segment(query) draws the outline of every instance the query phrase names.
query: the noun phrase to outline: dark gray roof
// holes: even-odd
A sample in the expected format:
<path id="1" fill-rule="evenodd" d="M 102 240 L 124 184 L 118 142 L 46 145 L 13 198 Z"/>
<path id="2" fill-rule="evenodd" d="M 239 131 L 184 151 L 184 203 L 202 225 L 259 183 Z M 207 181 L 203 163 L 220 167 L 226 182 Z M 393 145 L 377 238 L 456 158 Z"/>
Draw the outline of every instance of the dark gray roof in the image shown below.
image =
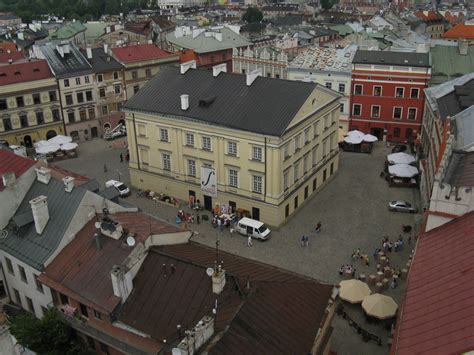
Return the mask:
<path id="1" fill-rule="evenodd" d="M 16 234 L 11 232 L 5 239 L 0 239 L 0 249 L 38 270 L 42 270 L 47 259 L 51 256 L 58 246 L 64 235 L 87 189 L 82 186 L 76 187 L 69 193 L 65 191 L 63 183 L 55 179 L 51 179 L 48 185 L 42 183 L 35 180 L 21 203 L 12 220 L 19 223 L 19 228 Z M 50 218 L 41 236 L 36 233 L 34 222 L 32 220 L 31 207 L 29 201 L 41 195 L 45 195 L 48 199 L 48 208 Z"/>
<path id="2" fill-rule="evenodd" d="M 451 117 L 466 109 L 474 104 L 474 78 L 464 84 L 455 86 L 453 90 L 446 95 L 437 99 L 437 103 L 440 115 L 440 117 L 444 118 L 449 116 Z"/>
<path id="3" fill-rule="evenodd" d="M 83 56 L 79 50 L 73 45 L 69 43 L 70 53 L 65 53 L 63 58 L 56 49 L 56 45 L 48 43 L 40 47 L 41 51 L 48 62 L 53 72 L 57 78 L 64 78 L 74 76 L 84 75 L 92 73 L 92 69 L 85 56 Z"/>
<path id="4" fill-rule="evenodd" d="M 191 69 L 181 76 L 179 68 L 166 66 L 135 95 L 126 103 L 126 109 L 131 110 L 164 114 L 189 118 L 235 129 L 276 136 L 282 136 L 290 122 L 317 85 L 313 83 L 258 77 L 250 86 L 246 86 L 246 75 L 221 73 L 215 78 L 210 70 Z M 189 94 L 189 109 L 185 111 L 181 110 L 180 98 L 182 94 Z M 208 106 L 200 105 L 200 101 L 207 99 L 213 101 Z"/>
<path id="5" fill-rule="evenodd" d="M 423 67 L 431 67 L 430 62 L 429 53 L 416 53 L 404 52 L 382 51 L 378 51 L 358 50 L 355 55 L 352 63 L 363 64 L 386 64 L 402 66 Z"/>
<path id="6" fill-rule="evenodd" d="M 103 197 L 108 200 L 113 200 L 119 197 L 120 196 L 120 192 L 116 187 L 112 186 L 109 187 L 97 193 L 99 195 Z"/>
<path id="7" fill-rule="evenodd" d="M 86 51 L 81 51 L 91 65 L 94 73 L 100 73 L 110 71 L 115 71 L 120 70 L 124 68 L 122 64 L 121 64 L 110 55 L 106 54 L 102 48 L 93 48 L 92 51 L 92 59 L 87 58 L 87 54 Z"/>

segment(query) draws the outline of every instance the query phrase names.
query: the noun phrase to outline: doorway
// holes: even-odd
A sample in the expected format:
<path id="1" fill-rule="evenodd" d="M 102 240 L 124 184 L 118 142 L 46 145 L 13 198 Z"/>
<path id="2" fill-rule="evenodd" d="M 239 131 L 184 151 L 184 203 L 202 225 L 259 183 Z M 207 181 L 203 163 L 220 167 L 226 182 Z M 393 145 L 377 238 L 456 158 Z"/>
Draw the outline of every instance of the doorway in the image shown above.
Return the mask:
<path id="1" fill-rule="evenodd" d="M 260 212 L 259 208 L 252 207 L 252 219 L 256 220 L 260 220 Z"/>
<path id="2" fill-rule="evenodd" d="M 24 143 L 26 148 L 31 148 L 33 146 L 31 137 L 29 135 L 25 135 L 27 136 L 24 136 Z"/>
<path id="3" fill-rule="evenodd" d="M 212 197 L 204 195 L 204 208 L 209 211 L 212 211 Z"/>
<path id="4" fill-rule="evenodd" d="M 304 190 L 304 198 L 305 200 L 308 196 L 309 192 L 309 188 L 307 185 Z"/>
<path id="5" fill-rule="evenodd" d="M 46 135 L 46 139 L 48 140 L 56 136 L 57 136 L 57 134 L 55 130 L 49 130 Z"/>
<path id="6" fill-rule="evenodd" d="M 235 202 L 233 201 L 229 201 L 229 205 L 231 208 L 233 213 L 236 212 L 237 208 L 236 206 L 237 206 Z"/>
<path id="7" fill-rule="evenodd" d="M 379 140 L 380 142 L 383 138 L 383 136 L 384 130 L 382 128 L 371 128 L 371 134 L 377 137 Z"/>
<path id="8" fill-rule="evenodd" d="M 91 134 L 92 138 L 97 138 L 98 136 L 98 128 L 96 127 L 92 127 L 91 130 Z"/>

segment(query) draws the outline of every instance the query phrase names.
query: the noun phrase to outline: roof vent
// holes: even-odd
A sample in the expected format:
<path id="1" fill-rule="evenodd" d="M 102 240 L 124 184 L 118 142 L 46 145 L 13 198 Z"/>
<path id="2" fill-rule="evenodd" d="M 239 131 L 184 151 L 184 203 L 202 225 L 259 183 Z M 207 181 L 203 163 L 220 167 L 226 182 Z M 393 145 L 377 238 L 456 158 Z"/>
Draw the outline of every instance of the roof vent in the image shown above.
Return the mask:
<path id="1" fill-rule="evenodd" d="M 247 86 L 251 86 L 252 84 L 258 76 L 262 76 L 262 69 L 255 69 L 246 75 L 246 84 Z"/>
<path id="2" fill-rule="evenodd" d="M 404 63 L 408 63 L 408 60 L 406 59 L 404 59 Z"/>
<path id="3" fill-rule="evenodd" d="M 37 67 L 34 67 L 33 70 L 33 72 L 38 72 L 41 70 Z"/>
<path id="4" fill-rule="evenodd" d="M 190 68 L 196 69 L 196 61 L 194 60 L 192 60 L 181 64 L 180 67 L 180 72 L 181 74 L 185 74 Z"/>
<path id="5" fill-rule="evenodd" d="M 384 58 L 380 58 L 380 62 L 385 62 L 385 59 Z"/>
<path id="6" fill-rule="evenodd" d="M 22 73 L 18 70 L 14 72 L 14 75 L 19 75 Z"/>
<path id="7" fill-rule="evenodd" d="M 13 172 L 7 172 L 2 175 L 3 184 L 6 188 L 7 187 L 11 185 L 15 182 L 16 178 L 15 173 Z"/>
<path id="8" fill-rule="evenodd" d="M 184 94 L 180 96 L 181 100 L 181 109 L 184 111 L 188 110 L 189 106 L 189 95 L 185 94 Z"/>
<path id="9" fill-rule="evenodd" d="M 210 97 L 204 98 L 200 100 L 199 101 L 199 107 L 208 107 L 213 103 L 216 98 L 216 96 L 212 96 Z"/>
<path id="10" fill-rule="evenodd" d="M 216 77 L 222 72 L 227 72 L 227 64 L 225 63 L 223 63 L 212 67 L 213 71 L 213 76 Z"/>
<path id="11" fill-rule="evenodd" d="M 363 58 L 362 60 L 363 62 L 367 62 L 367 58 Z"/>
<path id="12" fill-rule="evenodd" d="M 8 61 L 9 64 L 12 64 L 13 62 L 12 58 L 9 58 Z"/>

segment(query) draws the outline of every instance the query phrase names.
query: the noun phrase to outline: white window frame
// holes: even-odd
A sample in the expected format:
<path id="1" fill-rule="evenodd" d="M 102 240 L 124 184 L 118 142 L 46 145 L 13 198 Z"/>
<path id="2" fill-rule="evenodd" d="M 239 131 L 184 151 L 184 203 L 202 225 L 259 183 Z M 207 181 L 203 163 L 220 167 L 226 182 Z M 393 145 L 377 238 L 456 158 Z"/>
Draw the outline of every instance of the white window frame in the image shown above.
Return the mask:
<path id="1" fill-rule="evenodd" d="M 403 107 L 398 106 L 395 106 L 393 107 L 392 118 L 396 120 L 401 120 L 403 116 Z M 395 113 L 396 109 L 400 109 L 400 117 L 395 117 Z"/>
<path id="2" fill-rule="evenodd" d="M 238 147 L 237 142 L 233 141 L 227 141 L 227 154 L 233 156 L 237 156 L 238 154 Z"/>
<path id="3" fill-rule="evenodd" d="M 358 117 L 362 116 L 362 104 L 360 104 L 354 103 L 352 107 L 352 116 L 358 116 Z M 354 112 L 354 108 L 357 106 L 359 106 L 360 107 L 359 114 L 355 114 Z"/>
<path id="4" fill-rule="evenodd" d="M 300 163 L 298 162 L 294 164 L 294 182 L 296 183 L 300 178 L 299 174 L 300 166 L 299 168 Z"/>
<path id="5" fill-rule="evenodd" d="M 212 151 L 212 141 L 211 137 L 207 136 L 202 136 L 202 148 L 203 150 Z M 209 147 L 207 147 L 206 141 L 208 140 L 209 144 Z"/>
<path id="6" fill-rule="evenodd" d="M 313 167 L 316 166 L 318 161 L 317 160 L 318 149 L 319 145 L 316 145 L 312 150 L 312 165 Z"/>
<path id="7" fill-rule="evenodd" d="M 192 159 L 187 159 L 187 168 L 188 176 L 192 177 L 196 177 L 196 161 Z"/>
<path id="8" fill-rule="evenodd" d="M 332 82 L 325 82 L 325 87 L 332 90 Z"/>
<path id="9" fill-rule="evenodd" d="M 255 193 L 262 194 L 263 192 L 263 176 L 259 175 L 252 175 L 252 192 Z"/>
<path id="10" fill-rule="evenodd" d="M 354 88 L 353 95 L 363 95 L 363 91 L 364 85 L 362 84 L 354 84 Z M 361 87 L 361 91 L 360 94 L 357 94 L 356 91 L 356 87 L 357 87 L 359 86 Z"/>
<path id="11" fill-rule="evenodd" d="M 282 149 L 283 151 L 283 158 L 286 159 L 290 157 L 291 156 L 290 153 L 290 144 L 289 142 L 285 144 L 284 144 Z"/>
<path id="12" fill-rule="evenodd" d="M 121 85 L 119 84 L 114 84 L 114 91 L 115 95 L 117 95 L 121 94 Z"/>
<path id="13" fill-rule="evenodd" d="M 300 141 L 301 139 L 301 134 L 299 134 L 295 136 L 294 141 L 294 151 L 296 152 L 300 149 L 301 149 Z"/>
<path id="14" fill-rule="evenodd" d="M 259 146 L 253 146 L 252 145 L 251 150 L 252 153 L 251 160 L 263 162 L 263 148 Z"/>
<path id="15" fill-rule="evenodd" d="M 404 98 L 405 96 L 405 88 L 403 87 L 395 87 L 395 98 Z M 402 96 L 397 96 L 397 90 L 400 89 L 402 90 Z"/>
<path id="16" fill-rule="evenodd" d="M 407 112 L 407 120 L 414 121 L 416 121 L 418 108 L 412 107 L 408 107 Z M 413 119 L 410 118 L 410 110 L 415 110 L 415 114 Z"/>
<path id="17" fill-rule="evenodd" d="M 314 128 L 313 134 L 313 138 L 314 138 L 318 137 L 320 133 L 319 130 L 319 118 L 317 121 L 313 123 L 313 130 Z"/>
<path id="18" fill-rule="evenodd" d="M 80 81 L 81 78 L 80 77 L 76 77 L 75 79 L 76 85 L 81 85 L 81 79 Z"/>
<path id="19" fill-rule="evenodd" d="M 308 172 L 309 168 L 309 154 L 306 154 L 303 158 L 303 174 L 306 174 Z"/>
<path id="20" fill-rule="evenodd" d="M 338 85 L 338 89 L 339 93 L 345 93 L 346 84 L 344 83 L 339 83 Z M 341 91 L 341 87 L 342 85 L 342 89 Z"/>
<path id="21" fill-rule="evenodd" d="M 289 189 L 289 170 L 287 170 L 283 172 L 283 190 L 285 191 Z"/>
<path id="22" fill-rule="evenodd" d="M 308 144 L 310 141 L 310 131 L 311 127 L 307 127 L 304 131 L 304 144 Z"/>
<path id="23" fill-rule="evenodd" d="M 230 187 L 238 188 L 239 186 L 239 180 L 238 173 L 239 173 L 237 169 L 228 169 L 228 182 Z"/>
<path id="24" fill-rule="evenodd" d="M 376 97 L 380 97 L 382 96 L 383 88 L 381 85 L 374 85 L 373 88 L 373 96 Z M 375 95 L 375 90 L 376 88 L 380 88 L 380 93 L 379 95 Z"/>
<path id="25" fill-rule="evenodd" d="M 89 76 L 85 76 L 84 79 L 85 79 L 85 83 L 87 84 L 91 83 L 90 82 Z"/>
<path id="26" fill-rule="evenodd" d="M 159 128 L 160 134 L 160 141 L 165 142 L 169 142 L 169 134 L 168 129 L 164 128 Z"/>
<path id="27" fill-rule="evenodd" d="M 370 117 L 373 118 L 380 118 L 381 114 L 380 116 L 381 110 L 381 106 L 379 105 L 371 105 Z M 373 115 L 373 111 L 374 107 L 378 107 L 378 116 L 375 116 Z"/>
<path id="28" fill-rule="evenodd" d="M 410 88 L 410 98 L 413 99 L 419 99 L 420 97 L 420 89 L 418 88 Z M 416 97 L 412 97 L 412 94 L 413 90 L 417 90 L 417 95 Z"/>
<path id="29" fill-rule="evenodd" d="M 171 171 L 171 154 L 167 153 L 162 153 L 162 169 L 165 171 Z"/>
<path id="30" fill-rule="evenodd" d="M 325 130 L 330 127 L 332 122 L 332 118 L 331 118 L 330 114 L 326 114 L 324 117 L 324 128 Z"/>
<path id="31" fill-rule="evenodd" d="M 103 74 L 98 74 L 97 77 L 97 82 L 103 82 Z"/>
<path id="32" fill-rule="evenodd" d="M 185 134 L 185 145 L 188 147 L 195 147 L 195 135 L 193 133 L 187 132 Z"/>

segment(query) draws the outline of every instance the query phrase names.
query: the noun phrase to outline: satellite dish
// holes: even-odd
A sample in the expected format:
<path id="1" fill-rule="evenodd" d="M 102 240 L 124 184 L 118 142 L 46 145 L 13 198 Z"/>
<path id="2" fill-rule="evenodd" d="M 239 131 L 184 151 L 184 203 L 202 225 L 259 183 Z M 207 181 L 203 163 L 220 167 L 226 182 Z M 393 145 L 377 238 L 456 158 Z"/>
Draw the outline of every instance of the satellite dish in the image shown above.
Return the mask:
<path id="1" fill-rule="evenodd" d="M 214 269 L 210 267 L 206 269 L 206 272 L 208 276 L 212 276 L 214 273 Z"/>
<path id="2" fill-rule="evenodd" d="M 128 246 L 134 246 L 136 242 L 134 237 L 132 236 L 128 236 L 126 240 Z"/>

